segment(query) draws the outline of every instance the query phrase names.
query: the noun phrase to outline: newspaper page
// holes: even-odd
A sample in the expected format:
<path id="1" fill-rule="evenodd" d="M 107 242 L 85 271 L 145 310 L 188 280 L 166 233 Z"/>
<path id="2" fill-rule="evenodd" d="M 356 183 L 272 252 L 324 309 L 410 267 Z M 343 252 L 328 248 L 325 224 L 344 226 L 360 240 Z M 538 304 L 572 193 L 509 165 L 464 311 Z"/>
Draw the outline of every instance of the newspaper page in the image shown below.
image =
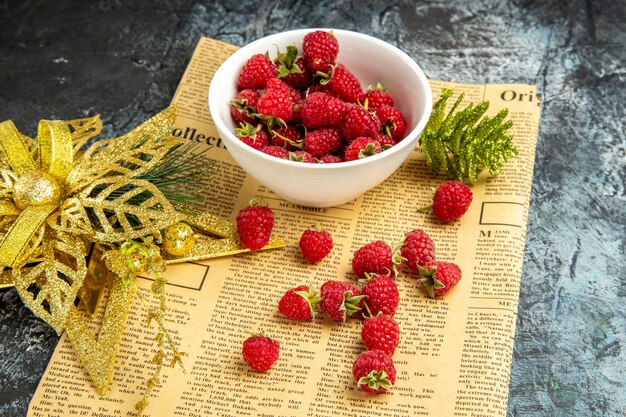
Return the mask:
<path id="1" fill-rule="evenodd" d="M 173 100 L 181 108 L 174 134 L 209 147 L 208 156 L 217 161 L 218 172 L 208 193 L 208 212 L 232 219 L 253 198 L 260 194 L 276 215 L 275 235 L 286 240 L 285 248 L 170 266 L 167 271 L 168 325 L 182 351 L 189 353 L 184 359 L 186 370 L 166 369 L 145 413 L 149 416 L 366 416 L 505 416 L 529 202 L 540 109 L 533 85 L 466 85 L 432 81 L 433 97 L 437 98 L 442 87 L 449 86 L 466 93 L 466 103 L 489 99 L 491 115 L 508 106 L 513 123 L 512 134 L 520 155 L 508 161 L 497 179 L 484 174 L 473 188 L 474 200 L 462 220 L 442 225 L 431 215 L 416 211 L 427 204 L 441 179 L 431 174 L 418 147 L 398 171 L 387 180 L 353 202 L 333 208 L 306 208 L 286 202 L 248 176 L 231 158 L 214 128 L 207 107 L 207 94 L 212 74 L 237 47 L 203 37 L 199 42 Z M 397 278 L 401 301 L 395 317 L 401 328 L 401 342 L 393 357 L 398 374 L 396 384 L 388 393 L 374 396 L 361 392 L 352 379 L 351 366 L 357 355 L 366 349 L 360 339 L 361 320 L 351 319 L 342 325 L 321 314 L 311 322 L 295 322 L 279 315 L 276 304 L 287 289 L 307 283 L 318 288 L 329 279 L 356 282 L 350 266 L 353 252 L 363 245 L 379 238 L 389 243 L 401 241 L 407 231 L 422 227 L 436 242 L 438 259 L 456 262 L 464 273 L 459 285 L 442 299 L 429 299 L 419 287 L 416 274 L 404 271 Z M 153 372 L 154 328 L 145 327 L 145 312 L 137 301 L 131 309 L 108 393 L 99 397 L 65 336 L 60 340 L 29 407 L 29 417 L 76 416 L 105 417 L 135 415 L 134 404 L 140 399 L 145 381 Z M 251 372 L 242 359 L 241 346 L 246 337 L 259 331 L 281 342 L 280 358 L 268 373 Z M 331 232 L 335 245 L 328 258 L 317 264 L 306 263 L 299 251 L 298 238 L 305 227 L 316 224 Z M 137 279 L 140 287 L 147 289 L 151 282 L 148 276 Z"/>

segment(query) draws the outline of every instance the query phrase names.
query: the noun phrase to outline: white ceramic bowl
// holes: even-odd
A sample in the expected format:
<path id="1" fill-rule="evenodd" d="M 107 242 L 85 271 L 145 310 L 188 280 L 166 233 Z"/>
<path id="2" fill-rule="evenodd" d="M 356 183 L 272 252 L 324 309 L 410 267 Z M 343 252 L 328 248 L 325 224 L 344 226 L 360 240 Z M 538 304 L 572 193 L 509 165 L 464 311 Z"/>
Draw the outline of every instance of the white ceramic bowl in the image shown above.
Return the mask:
<path id="1" fill-rule="evenodd" d="M 236 83 L 241 67 L 252 55 L 269 51 L 271 59 L 275 57 L 276 46 L 283 52 L 287 45 L 296 45 L 301 53 L 302 40 L 306 34 L 316 29 L 301 29 L 274 34 L 255 41 L 238 50 L 222 64 L 213 77 L 209 91 L 209 108 L 216 127 L 230 154 L 249 175 L 287 201 L 300 205 L 315 207 L 331 207 L 349 202 L 388 178 L 405 160 L 414 148 L 431 112 L 432 106 L 432 93 L 426 77 L 415 61 L 399 49 L 379 39 L 355 32 L 332 29 L 339 43 L 338 63 L 343 63 L 359 80 L 364 89 L 379 82 L 391 93 L 396 107 L 404 114 L 408 124 L 406 137 L 395 146 L 379 154 L 359 160 L 329 164 L 312 164 L 285 160 L 267 155 L 241 142 L 233 132 L 235 126 L 231 118 L 229 100 L 237 96 Z"/>

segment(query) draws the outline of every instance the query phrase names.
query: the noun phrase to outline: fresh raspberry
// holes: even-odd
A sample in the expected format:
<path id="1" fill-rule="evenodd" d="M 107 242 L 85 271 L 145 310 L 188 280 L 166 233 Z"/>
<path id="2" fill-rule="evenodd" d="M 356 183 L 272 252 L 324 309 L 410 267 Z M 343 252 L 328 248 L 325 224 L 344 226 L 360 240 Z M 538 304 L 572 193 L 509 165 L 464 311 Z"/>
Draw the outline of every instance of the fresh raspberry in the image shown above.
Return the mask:
<path id="1" fill-rule="evenodd" d="M 315 314 L 315 308 L 322 298 L 317 297 L 314 290 L 307 286 L 303 285 L 291 289 L 286 292 L 280 300 L 278 304 L 278 311 L 287 317 L 295 320 L 306 321 L 312 320 Z"/>
<path id="2" fill-rule="evenodd" d="M 260 94 L 255 90 L 246 89 L 239 92 L 235 98 L 231 100 L 231 106 L 230 110 L 232 119 L 238 125 L 243 122 L 253 123 L 253 114 L 256 113 L 256 107 Z"/>
<path id="3" fill-rule="evenodd" d="M 289 155 L 289 159 L 296 162 L 311 163 L 317 163 L 317 160 L 309 153 L 305 151 L 299 150 L 301 151 L 290 152 Z"/>
<path id="4" fill-rule="evenodd" d="M 367 297 L 364 300 L 371 315 L 376 316 L 381 313 L 391 317 L 394 315 L 399 303 L 399 293 L 397 285 L 390 275 L 378 275 L 367 279 L 360 292 Z"/>
<path id="5" fill-rule="evenodd" d="M 359 137 L 354 140 L 346 147 L 344 157 L 344 161 L 350 161 L 360 159 L 374 155 L 382 152 L 382 148 L 378 141 L 367 137 Z"/>
<path id="6" fill-rule="evenodd" d="M 331 66 L 335 64 L 335 61 L 339 51 L 339 45 L 337 40 L 332 33 L 318 30 L 309 33 L 304 37 L 302 45 L 303 55 L 305 61 L 312 74 L 319 71 L 327 73 L 331 71 Z"/>
<path id="7" fill-rule="evenodd" d="M 352 264 L 353 270 L 357 277 L 362 278 L 366 277 L 365 273 L 371 274 L 386 275 L 398 269 L 393 257 L 392 248 L 383 241 L 379 240 L 367 244 L 358 249 L 353 255 Z"/>
<path id="8" fill-rule="evenodd" d="M 342 64 L 338 64 L 333 70 L 330 78 L 326 84 L 327 89 L 335 96 L 346 102 L 356 103 L 363 92 L 362 88 L 358 79 Z"/>
<path id="9" fill-rule="evenodd" d="M 377 109 L 384 106 L 389 106 L 393 107 L 394 103 L 393 99 L 390 93 L 378 82 L 375 87 L 369 86 L 366 92 L 359 97 L 359 102 L 364 105 L 365 105 L 367 99 L 367 108 L 373 110 Z"/>
<path id="10" fill-rule="evenodd" d="M 432 261 L 427 263 L 424 267 L 419 269 L 421 278 L 420 281 L 430 297 L 442 296 L 449 292 L 460 280 L 462 277 L 462 272 L 458 265 L 450 262 L 436 261 Z"/>
<path id="11" fill-rule="evenodd" d="M 324 283 L 320 290 L 322 300 L 320 306 L 325 313 L 335 321 L 344 321 L 349 317 L 354 315 L 361 310 L 361 301 L 364 297 L 355 286 L 343 282 L 330 280 Z"/>
<path id="12" fill-rule="evenodd" d="M 277 70 L 277 77 L 282 79 L 287 84 L 299 90 L 303 90 L 307 88 L 312 84 L 313 78 L 310 71 L 306 65 L 304 58 L 298 55 L 298 51 L 296 47 L 292 45 L 288 45 L 286 53 L 278 52 L 276 59 L 274 60 Z"/>
<path id="13" fill-rule="evenodd" d="M 321 129 L 309 131 L 305 136 L 304 141 L 304 149 L 316 158 L 320 158 L 326 155 L 331 154 L 338 150 L 342 144 L 342 139 L 337 128 L 323 128 Z"/>
<path id="14" fill-rule="evenodd" d="M 375 139 L 380 144 L 383 151 L 392 147 L 396 145 L 397 143 L 394 139 L 384 134 L 379 133 L 372 139 Z"/>
<path id="15" fill-rule="evenodd" d="M 402 140 L 405 136 L 407 128 L 407 122 L 402 113 L 394 107 L 385 106 L 376 110 L 376 114 L 381 122 L 381 131 L 396 141 Z"/>
<path id="16" fill-rule="evenodd" d="M 346 141 L 350 142 L 359 137 L 365 137 L 374 138 L 378 133 L 381 125 L 377 116 L 372 114 L 367 110 L 361 106 L 352 106 L 345 114 L 340 125 L 340 132 Z"/>
<path id="17" fill-rule="evenodd" d="M 244 246 L 251 251 L 255 251 L 262 248 L 269 242 L 274 223 L 274 216 L 270 207 L 259 205 L 261 203 L 257 200 L 247 207 L 240 210 L 236 218 L 237 228 L 239 237 Z"/>
<path id="18" fill-rule="evenodd" d="M 473 195 L 471 190 L 467 185 L 462 182 L 454 180 L 450 180 L 439 185 L 435 192 L 432 208 L 435 215 L 440 221 L 449 222 L 459 219 L 468 209 L 472 201 Z"/>
<path id="19" fill-rule="evenodd" d="M 276 76 L 277 71 L 274 65 L 267 55 L 263 54 L 255 54 L 243 66 L 238 79 L 238 91 L 246 89 L 259 90 L 265 88 L 268 80 Z"/>
<path id="20" fill-rule="evenodd" d="M 344 160 L 340 156 L 334 155 L 326 155 L 319 159 L 320 164 L 321 163 L 326 163 L 326 164 L 330 163 L 334 163 L 343 162 Z"/>
<path id="21" fill-rule="evenodd" d="M 327 256 L 333 247 L 333 241 L 329 232 L 315 229 L 307 229 L 302 234 L 299 241 L 299 246 L 304 257 L 304 258 L 313 263 L 320 261 Z"/>
<path id="22" fill-rule="evenodd" d="M 339 127 L 346 112 L 346 106 L 344 102 L 339 99 L 322 92 L 315 92 L 308 95 L 304 100 L 301 107 L 301 116 L 302 122 L 307 129 L 315 129 L 327 127 Z"/>
<path id="23" fill-rule="evenodd" d="M 380 315 L 367 318 L 363 324 L 361 331 L 361 337 L 367 349 L 371 351 L 379 350 L 392 357 L 399 343 L 400 335 L 400 329 L 398 324 L 392 317 L 385 315 Z"/>
<path id="24" fill-rule="evenodd" d="M 400 253 L 403 258 L 403 264 L 413 271 L 418 271 L 419 266 L 423 266 L 427 263 L 435 260 L 435 247 L 434 243 L 428 234 L 421 229 L 415 229 L 407 233 L 403 244 L 400 250 Z"/>
<path id="25" fill-rule="evenodd" d="M 313 81 L 313 77 L 310 71 L 306 65 L 305 61 L 303 57 L 298 57 L 294 63 L 294 67 L 298 67 L 301 71 L 301 73 L 292 73 L 285 77 L 285 82 L 289 85 L 299 90 L 305 90 L 311 85 Z"/>
<path id="26" fill-rule="evenodd" d="M 253 370 L 263 372 L 268 371 L 278 358 L 279 354 L 279 342 L 263 336 L 257 335 L 250 337 L 243 342 L 242 352 L 244 360 Z"/>
<path id="27" fill-rule="evenodd" d="M 257 102 L 257 113 L 267 117 L 272 117 L 277 118 L 286 123 L 292 120 L 294 104 L 292 96 L 292 89 L 278 78 L 271 78 L 267 83 L 267 87 Z"/>
<path id="28" fill-rule="evenodd" d="M 396 370 L 392 358 L 384 352 L 377 350 L 370 350 L 360 353 L 354 363 L 352 369 L 354 380 L 362 391 L 373 394 L 385 392 L 392 387 L 396 380 Z"/>
<path id="29" fill-rule="evenodd" d="M 245 122 L 240 124 L 241 127 L 235 129 L 235 132 L 241 141 L 255 149 L 260 150 L 267 146 L 269 140 L 268 135 L 265 130 L 262 124 L 258 124 L 255 126 Z"/>
<path id="30" fill-rule="evenodd" d="M 271 141 L 274 145 L 282 147 L 289 151 L 292 150 L 302 149 L 304 143 L 302 135 L 299 129 L 294 125 L 289 124 L 285 127 L 270 129 Z"/>
<path id="31" fill-rule="evenodd" d="M 273 156 L 282 159 L 289 159 L 289 153 L 285 148 L 278 146 L 267 146 L 263 148 L 260 151 L 271 156 Z"/>

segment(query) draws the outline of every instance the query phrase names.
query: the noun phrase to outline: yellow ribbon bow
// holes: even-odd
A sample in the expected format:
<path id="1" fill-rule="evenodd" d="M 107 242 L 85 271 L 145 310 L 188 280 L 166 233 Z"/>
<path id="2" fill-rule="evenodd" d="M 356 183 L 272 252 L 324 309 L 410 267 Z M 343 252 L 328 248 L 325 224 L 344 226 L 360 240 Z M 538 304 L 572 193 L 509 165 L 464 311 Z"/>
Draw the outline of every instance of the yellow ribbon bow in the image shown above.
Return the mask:
<path id="1" fill-rule="evenodd" d="M 18 292 L 28 307 L 49 324 L 59 333 L 63 330 L 65 319 L 86 274 L 85 250 L 86 246 L 82 238 L 71 233 L 71 229 L 59 227 L 52 229 L 46 227 L 46 221 L 59 217 L 64 210 L 67 178 L 73 167 L 75 150 L 101 132 L 101 120 L 97 116 L 68 122 L 41 120 L 38 127 L 38 138 L 34 140 L 20 133 L 11 120 L 0 123 L 0 273 L 6 268 L 12 268 L 11 275 Z"/>
<path id="2" fill-rule="evenodd" d="M 117 138 L 100 140 L 83 150 L 83 146 L 103 129 L 99 116 L 69 121 L 40 121 L 38 129 L 38 137 L 34 140 L 20 133 L 11 121 L 0 122 L 0 274 L 4 276 L 9 268 L 18 293 L 26 305 L 60 334 L 87 273 L 86 250 L 89 243 L 107 243 L 120 242 L 155 233 L 177 220 L 178 214 L 162 193 L 150 182 L 136 177 L 148 171 L 158 164 L 169 151 L 182 143 L 181 139 L 170 137 L 169 132 L 174 123 L 176 108 L 168 108 L 125 135 Z"/>
<path id="3" fill-rule="evenodd" d="M 13 283 L 26 306 L 60 333 L 65 330 L 79 357 L 100 393 L 104 394 L 112 377 L 114 361 L 130 304 L 136 287 L 125 284 L 112 267 L 92 289 L 87 278 L 86 245 L 94 244 L 93 256 L 98 263 L 104 247 L 111 249 L 133 239 L 160 235 L 160 231 L 182 220 L 194 226 L 198 239 L 192 249 L 181 255 L 161 254 L 165 263 L 224 256 L 247 251 L 240 242 L 233 222 L 207 213 L 184 213 L 176 208 L 157 186 L 141 176 L 159 169 L 168 155 L 183 144 L 184 140 L 170 135 L 176 116 L 176 107 L 169 107 L 126 134 L 116 138 L 99 140 L 87 147 L 87 142 L 100 133 L 103 127 L 99 117 L 62 121 L 40 121 L 36 140 L 21 134 L 10 120 L 0 123 L 0 288 Z M 110 292 L 98 335 L 94 336 L 74 303 L 78 295 L 83 302 L 89 298 L 88 309 L 93 314 L 103 288 L 110 283 Z M 282 240 L 273 238 L 265 249 L 285 246 Z M 98 278 L 96 272 L 89 278 Z"/>
<path id="4" fill-rule="evenodd" d="M 73 155 L 72 137 L 67 123 L 60 121 L 51 121 L 41 120 L 38 127 L 39 161 L 34 160 L 23 137 L 16 128 L 12 121 L 0 122 L 0 145 L 16 178 L 12 193 L 12 201 L 6 198 L 0 200 L 0 216 L 9 215 L 19 215 L 0 243 L 0 265 L 13 268 L 34 235 L 48 217 L 59 205 L 65 180 L 72 167 Z"/>
<path id="5" fill-rule="evenodd" d="M 116 138 L 99 140 L 88 146 L 84 146 L 103 129 L 99 116 L 68 121 L 40 121 L 38 129 L 38 137 L 34 140 L 20 133 L 11 121 L 0 122 L 0 276 L 6 277 L 9 272 L 21 299 L 32 311 L 49 324 L 60 334 L 65 327 L 66 320 L 87 275 L 86 250 L 90 243 L 112 245 L 154 234 L 178 221 L 181 216 L 156 185 L 140 176 L 158 166 L 166 155 L 184 142 L 169 135 L 177 113 L 175 107 L 169 107 L 126 134 Z"/>

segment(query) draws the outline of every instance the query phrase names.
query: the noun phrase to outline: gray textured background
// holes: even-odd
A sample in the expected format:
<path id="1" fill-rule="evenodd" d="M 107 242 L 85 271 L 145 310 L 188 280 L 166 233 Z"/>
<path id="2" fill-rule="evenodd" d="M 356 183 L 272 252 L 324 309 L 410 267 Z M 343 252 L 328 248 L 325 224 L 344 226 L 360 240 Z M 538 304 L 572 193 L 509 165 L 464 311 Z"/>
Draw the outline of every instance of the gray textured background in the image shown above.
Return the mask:
<path id="1" fill-rule="evenodd" d="M 329 1 L 277 1 L 258 3 L 242 0 L 229 2 L 171 1 L 103 1 L 97 2 L 37 0 L 27 1 L 0 0 L 0 120 L 13 119 L 21 130 L 32 135 L 40 118 L 67 119 L 100 113 L 106 126 L 104 136 L 125 132 L 168 104 L 199 37 L 203 35 L 239 45 L 285 29 L 308 27 L 344 28 L 371 34 L 397 45 L 420 63 L 429 78 L 463 82 L 534 83 L 544 98 L 528 229 L 507 416 L 626 416 L 626 354 L 625 187 L 626 169 L 624 91 L 626 76 L 626 1 L 471 1 L 467 2 Z M 25 308 L 14 290 L 0 291 L 0 416 L 23 416 L 57 340 L 53 331 Z"/>

